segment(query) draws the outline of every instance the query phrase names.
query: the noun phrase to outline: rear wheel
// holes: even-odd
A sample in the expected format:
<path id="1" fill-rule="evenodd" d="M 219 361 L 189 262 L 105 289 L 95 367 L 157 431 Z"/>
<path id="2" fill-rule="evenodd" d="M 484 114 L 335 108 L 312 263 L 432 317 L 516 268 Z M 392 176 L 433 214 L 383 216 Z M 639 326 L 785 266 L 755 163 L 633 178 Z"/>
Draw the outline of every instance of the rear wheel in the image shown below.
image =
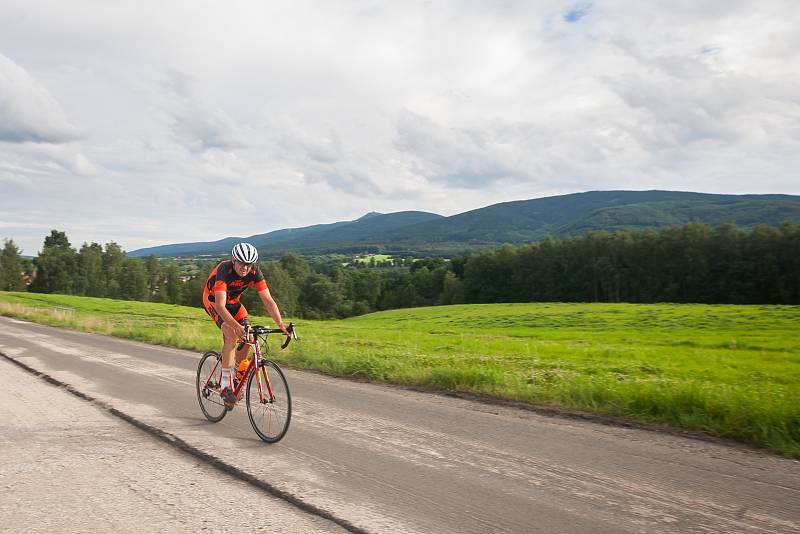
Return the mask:
<path id="1" fill-rule="evenodd" d="M 291 416 L 291 398 L 288 384 L 282 371 L 274 362 L 264 361 L 258 367 L 256 372 L 252 372 L 248 379 L 246 401 L 248 416 L 255 431 L 264 442 L 275 443 L 283 438 L 289 427 Z M 261 386 L 261 396 L 259 392 L 259 381 Z"/>
<path id="2" fill-rule="evenodd" d="M 209 421 L 217 422 L 223 419 L 227 412 L 223 400 L 220 395 L 221 372 L 222 368 L 220 361 L 220 354 L 214 351 L 209 351 L 203 355 L 198 366 L 196 386 L 198 399 L 202 412 Z"/>

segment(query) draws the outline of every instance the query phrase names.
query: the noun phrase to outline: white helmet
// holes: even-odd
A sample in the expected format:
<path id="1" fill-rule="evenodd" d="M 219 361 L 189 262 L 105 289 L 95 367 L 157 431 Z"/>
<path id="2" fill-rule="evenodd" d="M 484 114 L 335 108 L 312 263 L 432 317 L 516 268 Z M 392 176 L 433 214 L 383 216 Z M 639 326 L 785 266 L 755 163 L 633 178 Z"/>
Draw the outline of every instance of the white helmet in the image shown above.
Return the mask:
<path id="1" fill-rule="evenodd" d="M 254 264 L 258 259 L 258 250 L 252 245 L 242 241 L 234 246 L 231 253 L 233 258 L 245 264 Z"/>

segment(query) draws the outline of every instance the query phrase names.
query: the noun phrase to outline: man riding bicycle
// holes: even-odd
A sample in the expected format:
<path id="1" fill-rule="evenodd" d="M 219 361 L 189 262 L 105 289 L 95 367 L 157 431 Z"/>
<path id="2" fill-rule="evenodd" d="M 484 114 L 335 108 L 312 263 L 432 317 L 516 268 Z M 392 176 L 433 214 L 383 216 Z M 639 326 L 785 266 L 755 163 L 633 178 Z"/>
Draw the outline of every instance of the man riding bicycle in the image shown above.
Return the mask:
<path id="1" fill-rule="evenodd" d="M 243 291 L 254 285 L 265 308 L 278 326 L 286 335 L 291 335 L 283 321 L 278 307 L 271 294 L 261 271 L 257 265 L 258 253 L 255 247 L 244 241 L 234 246 L 231 253 L 233 259 L 221 261 L 211 272 L 203 291 L 203 304 L 206 311 L 223 333 L 222 364 L 222 397 L 226 407 L 231 408 L 237 401 L 234 389 L 232 366 L 247 357 L 250 347 L 247 343 L 237 350 L 235 345 L 247 337 L 245 325 L 249 325 L 249 318 L 246 308 L 239 300 Z"/>

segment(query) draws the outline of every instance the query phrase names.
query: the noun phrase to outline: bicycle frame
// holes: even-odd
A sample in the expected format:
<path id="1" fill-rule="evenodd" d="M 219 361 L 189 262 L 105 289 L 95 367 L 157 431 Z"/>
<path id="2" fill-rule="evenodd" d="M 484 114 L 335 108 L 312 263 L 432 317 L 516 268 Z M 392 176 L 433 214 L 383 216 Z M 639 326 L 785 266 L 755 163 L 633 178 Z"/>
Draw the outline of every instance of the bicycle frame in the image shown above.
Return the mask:
<path id="1" fill-rule="evenodd" d="M 262 403 L 275 401 L 275 397 L 270 383 L 268 374 L 261 369 L 263 366 L 262 359 L 265 359 L 262 352 L 261 343 L 259 343 L 258 334 L 254 333 L 252 335 L 253 341 L 241 343 L 251 347 L 253 351 L 250 357 L 248 366 L 241 380 L 234 389 L 234 393 L 238 399 L 241 399 L 240 393 L 253 372 L 257 373 L 257 380 L 259 396 L 259 401 Z M 209 387 L 209 383 L 221 364 L 221 358 L 214 367 L 204 387 L 211 389 L 215 388 Z M 268 395 L 268 400 L 265 400 L 261 379 L 262 373 L 264 378 Z M 264 347 L 269 350 L 265 340 Z M 218 390 L 223 389 L 220 384 Z"/>
<path id="2" fill-rule="evenodd" d="M 263 366 L 262 359 L 263 357 L 261 347 L 258 338 L 258 334 L 253 334 L 253 341 L 244 343 L 252 347 L 253 353 L 250 358 L 250 362 L 241 380 L 234 390 L 234 393 L 239 399 L 241 390 L 249 379 L 251 373 L 255 372 L 257 375 L 256 379 L 258 385 L 259 399 L 261 403 L 266 403 L 261 380 L 262 372 L 261 367 Z M 269 395 L 269 402 L 275 402 L 275 397 L 267 373 L 263 372 L 264 379 Z M 264 346 L 268 348 L 266 341 Z"/>

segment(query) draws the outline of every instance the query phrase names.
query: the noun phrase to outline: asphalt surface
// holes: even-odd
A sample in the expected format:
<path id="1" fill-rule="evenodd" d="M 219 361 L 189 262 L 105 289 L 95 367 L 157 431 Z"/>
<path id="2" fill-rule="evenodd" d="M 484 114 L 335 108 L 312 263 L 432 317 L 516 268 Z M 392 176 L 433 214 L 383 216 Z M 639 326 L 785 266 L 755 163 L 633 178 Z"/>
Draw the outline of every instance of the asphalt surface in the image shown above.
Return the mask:
<path id="1" fill-rule="evenodd" d="M 336 379 L 313 373 L 287 371 L 294 400 L 293 423 L 285 439 L 274 446 L 261 442 L 250 427 L 243 405 L 215 425 L 204 420 L 197 403 L 194 382 L 200 354 L 0 318 L 0 353 L 63 384 L 91 401 L 56 387 L 8 362 L 0 370 L 16 386 L 0 392 L 0 531 L 10 523 L 43 530 L 59 524 L 69 531 L 134 530 L 148 524 L 176 531 L 219 530 L 218 508 L 232 510 L 227 517 L 246 512 L 242 502 L 257 502 L 258 515 L 236 530 L 308 531 L 345 529 L 375 532 L 800 532 L 800 462 L 733 446 L 650 431 L 540 415 L 531 411 L 396 388 Z M 60 516 L 74 515 L 64 524 L 42 511 L 41 496 Z M 146 428 L 146 432 L 111 414 L 120 415 Z M 253 494 L 252 499 L 229 496 L 239 492 Z"/>
<path id="2" fill-rule="evenodd" d="M 270 531 L 300 533 L 347 531 L 329 521 L 304 512 L 293 506 L 172 447 L 61 388 L 50 384 L 4 359 L 0 359 L 0 371 L 4 386 L 0 391 L 0 482 L 0 532 L 139 532 L 150 530 L 158 532 L 233 532 Z"/>

